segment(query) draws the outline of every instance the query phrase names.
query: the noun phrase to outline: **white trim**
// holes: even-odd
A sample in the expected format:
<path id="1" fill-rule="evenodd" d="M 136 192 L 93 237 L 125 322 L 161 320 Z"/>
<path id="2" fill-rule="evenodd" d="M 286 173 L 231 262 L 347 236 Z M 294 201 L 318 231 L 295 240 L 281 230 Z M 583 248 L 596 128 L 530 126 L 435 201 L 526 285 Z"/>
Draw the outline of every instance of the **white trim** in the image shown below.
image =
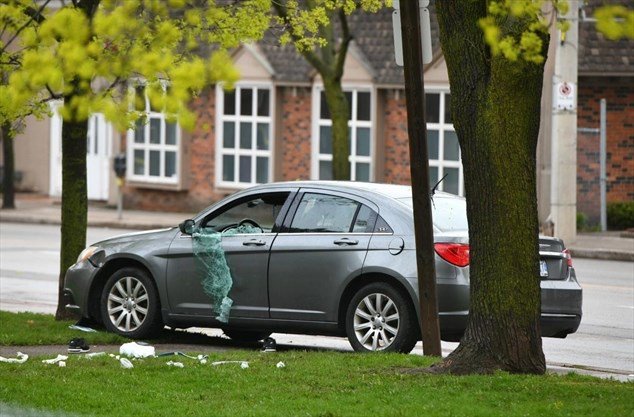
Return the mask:
<path id="1" fill-rule="evenodd" d="M 439 94 L 439 118 L 438 122 L 427 122 L 427 131 L 433 130 L 438 132 L 438 159 L 429 159 L 429 166 L 438 168 L 438 181 L 442 178 L 447 168 L 458 168 L 458 194 L 464 196 L 464 174 L 461 151 L 459 150 L 458 160 L 446 160 L 444 157 L 444 146 L 445 132 L 456 132 L 453 123 L 445 123 L 445 100 L 446 94 L 451 94 L 448 85 L 445 89 L 435 86 L 425 90 L 425 94 Z M 445 191 L 445 183 L 443 180 L 439 186 L 439 191 Z"/>
<path id="2" fill-rule="evenodd" d="M 268 157 L 267 183 L 273 179 L 275 137 L 274 139 L 275 89 L 272 82 L 250 82 L 244 81 L 235 84 L 235 115 L 224 115 L 224 91 L 221 84 L 216 85 L 215 144 L 215 177 L 214 184 L 215 188 L 232 189 L 243 189 L 257 184 L 257 157 Z M 252 114 L 248 116 L 240 115 L 240 96 L 238 92 L 243 89 L 260 90 L 269 90 L 269 116 L 257 116 L 257 95 L 253 94 L 252 107 Z M 257 127 L 258 123 L 268 123 L 269 139 L 269 145 L 268 150 L 257 150 Z M 242 121 L 251 123 L 251 149 L 240 149 L 239 125 Z M 249 156 L 251 160 L 251 182 L 239 182 L 239 160 L 240 156 Z M 225 149 L 223 145 L 224 121 L 234 122 L 234 149 Z M 224 155 L 234 155 L 234 181 L 223 181 L 223 159 Z"/>
<path id="3" fill-rule="evenodd" d="M 350 179 L 356 180 L 356 163 L 369 164 L 369 176 L 368 181 L 374 181 L 374 175 L 376 148 L 375 140 L 376 124 L 376 108 L 377 92 L 375 87 L 370 84 L 358 83 L 342 84 L 343 91 L 352 93 L 352 102 L 349 104 L 352 117 L 348 122 L 348 126 L 351 132 L 350 153 L 348 159 L 350 163 Z M 332 119 L 321 119 L 321 92 L 325 90 L 322 83 L 316 83 L 313 87 L 312 91 L 311 132 L 311 179 L 315 180 L 319 179 L 319 165 L 320 161 L 332 161 L 332 154 L 321 154 L 319 149 L 320 133 L 320 127 L 325 126 L 332 126 Z M 369 138 L 370 156 L 364 156 L 356 155 L 357 139 L 356 141 L 357 128 L 368 128 L 370 132 Z M 370 93 L 370 120 L 357 120 L 358 92 Z"/>
<path id="4" fill-rule="evenodd" d="M 175 144 L 166 144 L 167 118 L 165 113 L 153 111 L 151 109 L 148 96 L 145 93 L 145 114 L 146 122 L 143 126 L 143 133 L 144 143 L 136 143 L 135 136 L 136 129 L 129 129 L 126 133 L 127 144 L 126 155 L 127 162 L 126 167 L 126 177 L 128 181 L 155 184 L 161 184 L 178 185 L 181 177 L 180 167 L 181 163 L 181 152 L 180 148 L 181 142 L 181 131 L 179 122 L 174 122 L 175 128 Z M 174 175 L 170 177 L 165 177 L 165 156 L 167 152 L 175 152 L 175 168 Z M 150 175 L 150 151 L 159 151 L 159 175 Z M 144 159 L 143 174 L 135 174 L 134 170 L 135 166 L 134 154 L 136 150 L 143 151 Z M 158 119 L 160 123 L 159 134 L 159 143 L 150 143 L 151 120 Z M 134 85 L 132 94 L 136 94 L 136 89 L 137 85 Z"/>

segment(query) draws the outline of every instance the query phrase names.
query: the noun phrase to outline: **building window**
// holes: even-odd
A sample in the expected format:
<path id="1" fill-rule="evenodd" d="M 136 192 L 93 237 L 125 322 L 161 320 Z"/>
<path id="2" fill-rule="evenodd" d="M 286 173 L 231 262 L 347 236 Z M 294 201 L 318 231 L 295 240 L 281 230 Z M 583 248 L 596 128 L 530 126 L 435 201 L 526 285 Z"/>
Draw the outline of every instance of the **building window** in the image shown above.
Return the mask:
<path id="1" fill-rule="evenodd" d="M 135 86 L 136 110 L 143 112 L 143 116 L 136 121 L 134 129 L 128 131 L 127 137 L 128 149 L 128 178 L 132 180 L 159 183 L 174 184 L 178 183 L 180 131 L 178 123 L 168 121 L 165 113 L 152 107 L 143 86 Z"/>
<path id="2" fill-rule="evenodd" d="M 373 101 L 373 93 L 368 89 L 346 89 L 345 93 L 349 104 L 348 125 L 350 179 L 354 181 L 373 181 L 373 130 L 372 115 L 374 106 Z M 315 163 L 313 170 L 316 179 L 327 180 L 333 179 L 332 172 L 332 121 L 323 89 L 318 89 L 316 94 L 317 100 L 315 110 L 317 122 L 313 132 L 314 143 L 313 150 L 313 159 Z"/>
<path id="3" fill-rule="evenodd" d="M 463 170 L 458 139 L 452 121 L 450 110 L 450 93 L 445 91 L 437 92 L 430 91 L 425 94 L 425 105 L 427 128 L 427 140 L 429 160 L 429 174 L 430 186 L 435 185 L 442 177 L 447 176 L 439 185 L 439 190 L 458 195 L 464 195 Z"/>
<path id="4" fill-rule="evenodd" d="M 272 163 L 272 89 L 268 86 L 237 86 L 234 91 L 225 91 L 221 88 L 217 89 L 218 114 L 217 121 L 217 182 L 218 186 L 240 187 L 269 182 L 271 177 Z"/>

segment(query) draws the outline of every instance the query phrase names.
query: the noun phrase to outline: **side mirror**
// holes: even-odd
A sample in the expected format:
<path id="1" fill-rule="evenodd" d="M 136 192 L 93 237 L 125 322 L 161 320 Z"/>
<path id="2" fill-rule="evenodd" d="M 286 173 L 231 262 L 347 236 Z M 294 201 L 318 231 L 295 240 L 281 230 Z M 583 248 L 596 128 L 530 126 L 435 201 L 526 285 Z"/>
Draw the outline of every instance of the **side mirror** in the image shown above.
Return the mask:
<path id="1" fill-rule="evenodd" d="M 190 219 L 188 219 L 183 222 L 179 224 L 179 228 L 181 232 L 181 233 L 185 234 L 190 235 L 193 233 L 195 224 L 194 220 Z"/>

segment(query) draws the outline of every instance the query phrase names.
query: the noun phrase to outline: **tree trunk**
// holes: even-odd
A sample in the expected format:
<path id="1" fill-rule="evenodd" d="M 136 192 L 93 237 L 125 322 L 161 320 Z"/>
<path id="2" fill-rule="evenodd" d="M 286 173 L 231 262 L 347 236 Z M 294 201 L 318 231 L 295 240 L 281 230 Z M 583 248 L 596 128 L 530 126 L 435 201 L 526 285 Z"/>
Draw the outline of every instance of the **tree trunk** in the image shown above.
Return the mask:
<path id="1" fill-rule="evenodd" d="M 3 194 L 2 205 L 2 209 L 15 209 L 15 184 L 14 180 L 15 176 L 13 137 L 11 133 L 11 127 L 9 123 L 4 123 L 1 128 L 3 155 L 3 177 L 2 190 Z"/>
<path id="2" fill-rule="evenodd" d="M 350 180 L 350 171 L 349 154 L 350 140 L 348 130 L 348 119 L 350 104 L 347 100 L 340 81 L 328 79 L 323 76 L 324 88 L 324 93 L 331 117 L 332 123 L 332 141 L 333 159 L 332 163 L 333 173 L 333 179 L 338 180 Z"/>
<path id="3" fill-rule="evenodd" d="M 76 260 L 81 251 L 85 248 L 86 242 L 87 218 L 87 196 L 86 163 L 88 120 L 76 121 L 72 120 L 64 120 L 62 130 L 62 160 L 61 243 L 60 266 L 58 302 L 55 318 L 59 320 L 75 317 L 65 310 L 65 302 L 63 296 L 64 279 L 66 271 Z M 71 100 L 67 96 L 64 100 Z"/>
<path id="4" fill-rule="evenodd" d="M 498 370 L 520 373 L 545 373 L 545 359 L 542 349 L 540 323 L 540 291 L 538 243 L 538 223 L 536 197 L 536 149 L 539 126 L 543 66 L 518 60 L 513 63 L 500 56 L 491 57 L 477 20 L 486 15 L 486 1 L 443 0 L 437 3 L 442 48 L 447 64 L 452 92 L 452 116 L 459 139 L 462 153 L 469 225 L 471 301 L 467 329 L 458 348 L 436 367 L 433 371 L 459 374 L 472 373 L 488 373 Z M 522 31 L 526 24 L 516 21 L 504 29 L 512 31 Z"/>

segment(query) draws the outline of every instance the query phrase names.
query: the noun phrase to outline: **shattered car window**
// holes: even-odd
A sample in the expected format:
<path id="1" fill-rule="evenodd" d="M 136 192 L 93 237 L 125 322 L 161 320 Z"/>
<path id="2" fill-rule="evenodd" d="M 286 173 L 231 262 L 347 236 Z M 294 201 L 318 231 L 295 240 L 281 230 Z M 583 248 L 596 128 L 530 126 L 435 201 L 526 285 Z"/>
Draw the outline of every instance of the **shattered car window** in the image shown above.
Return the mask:
<path id="1" fill-rule="evenodd" d="M 244 234 L 258 234 L 271 232 L 283 205 L 290 193 L 271 193 L 264 195 L 257 196 L 241 202 L 220 213 L 208 219 L 192 233 L 192 245 L 193 253 L 201 273 L 203 290 L 211 299 L 212 308 L 217 320 L 227 323 L 229 319 L 230 311 L 233 302 L 229 295 L 233 282 L 230 267 L 227 262 L 222 243 L 223 237 Z"/>

